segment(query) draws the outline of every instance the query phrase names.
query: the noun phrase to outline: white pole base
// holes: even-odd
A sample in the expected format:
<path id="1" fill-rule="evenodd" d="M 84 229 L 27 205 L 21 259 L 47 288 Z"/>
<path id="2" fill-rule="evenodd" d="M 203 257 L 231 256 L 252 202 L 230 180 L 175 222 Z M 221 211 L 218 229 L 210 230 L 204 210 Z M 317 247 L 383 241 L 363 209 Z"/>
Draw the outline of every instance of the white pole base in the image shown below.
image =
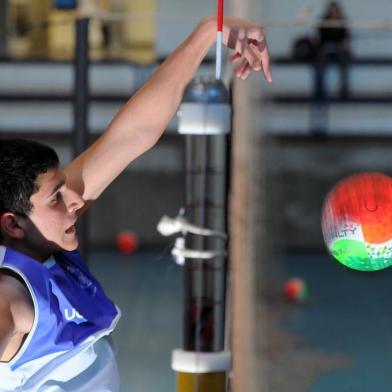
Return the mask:
<path id="1" fill-rule="evenodd" d="M 181 349 L 176 349 L 172 351 L 171 367 L 174 371 L 188 373 L 206 373 L 228 371 L 231 369 L 231 351 L 211 352 L 197 352 L 185 351 Z"/>

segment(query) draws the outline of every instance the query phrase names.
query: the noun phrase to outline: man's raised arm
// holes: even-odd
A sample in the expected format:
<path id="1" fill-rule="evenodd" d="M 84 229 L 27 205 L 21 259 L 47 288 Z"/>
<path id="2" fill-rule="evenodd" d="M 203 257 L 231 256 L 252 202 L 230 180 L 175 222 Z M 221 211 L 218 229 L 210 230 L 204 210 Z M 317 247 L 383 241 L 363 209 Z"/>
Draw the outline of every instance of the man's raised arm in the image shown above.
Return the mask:
<path id="1" fill-rule="evenodd" d="M 104 190 L 132 161 L 152 147 L 162 134 L 178 108 L 185 87 L 191 80 L 215 39 L 216 31 L 216 22 L 214 16 L 203 19 L 191 34 L 167 59 L 157 70 L 146 83 L 118 112 L 105 132 L 99 137 L 97 141 L 71 163 L 65 170 L 68 186 L 78 192 L 88 204 L 95 200 Z M 271 82 L 271 75 L 269 67 L 269 56 L 263 28 L 257 24 L 239 19 L 230 17 L 224 19 L 223 32 L 223 43 L 235 51 L 231 59 L 238 64 L 234 72 L 240 78 L 246 79 L 251 70 L 258 71 L 262 70 L 266 79 Z"/>

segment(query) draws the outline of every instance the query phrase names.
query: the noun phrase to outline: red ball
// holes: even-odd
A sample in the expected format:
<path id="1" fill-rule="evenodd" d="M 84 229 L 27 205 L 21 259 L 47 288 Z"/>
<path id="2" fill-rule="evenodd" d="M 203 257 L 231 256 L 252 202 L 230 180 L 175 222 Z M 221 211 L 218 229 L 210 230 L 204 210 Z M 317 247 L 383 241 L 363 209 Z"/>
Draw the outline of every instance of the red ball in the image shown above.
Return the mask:
<path id="1" fill-rule="evenodd" d="M 307 288 L 305 282 L 300 278 L 291 278 L 285 283 L 283 291 L 284 291 L 285 298 L 292 302 L 299 302 L 304 301 L 307 297 Z"/>
<path id="2" fill-rule="evenodd" d="M 136 235 L 132 232 L 127 230 L 128 231 L 123 231 L 118 234 L 116 240 L 116 244 L 119 251 L 124 254 L 130 254 L 134 252 L 137 248 L 138 246 L 138 239 Z"/>

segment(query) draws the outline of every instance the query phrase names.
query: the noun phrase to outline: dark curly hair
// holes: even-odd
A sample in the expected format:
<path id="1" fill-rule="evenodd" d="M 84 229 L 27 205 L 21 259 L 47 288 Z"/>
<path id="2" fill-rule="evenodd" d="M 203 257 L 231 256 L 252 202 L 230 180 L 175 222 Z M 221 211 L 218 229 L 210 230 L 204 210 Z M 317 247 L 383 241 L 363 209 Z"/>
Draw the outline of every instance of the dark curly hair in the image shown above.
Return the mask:
<path id="1" fill-rule="evenodd" d="M 0 213 L 9 212 L 26 215 L 31 211 L 32 207 L 30 200 L 31 195 L 38 191 L 39 187 L 36 181 L 39 175 L 59 166 L 59 160 L 55 151 L 51 148 L 42 144 L 33 141 L 20 139 L 0 139 Z"/>

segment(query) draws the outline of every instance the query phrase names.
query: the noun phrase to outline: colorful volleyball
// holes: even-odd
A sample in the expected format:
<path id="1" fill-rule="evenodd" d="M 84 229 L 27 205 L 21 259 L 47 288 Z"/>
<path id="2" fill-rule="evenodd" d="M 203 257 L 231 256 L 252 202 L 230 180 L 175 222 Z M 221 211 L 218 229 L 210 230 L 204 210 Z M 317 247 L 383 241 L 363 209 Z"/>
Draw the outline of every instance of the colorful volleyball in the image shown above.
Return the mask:
<path id="1" fill-rule="evenodd" d="M 386 175 L 374 172 L 353 175 L 338 182 L 328 194 L 324 203 L 322 211 L 322 229 L 324 240 L 329 251 L 339 262 L 350 268 L 362 271 L 374 271 L 383 269 L 392 265 L 392 179 Z"/>

